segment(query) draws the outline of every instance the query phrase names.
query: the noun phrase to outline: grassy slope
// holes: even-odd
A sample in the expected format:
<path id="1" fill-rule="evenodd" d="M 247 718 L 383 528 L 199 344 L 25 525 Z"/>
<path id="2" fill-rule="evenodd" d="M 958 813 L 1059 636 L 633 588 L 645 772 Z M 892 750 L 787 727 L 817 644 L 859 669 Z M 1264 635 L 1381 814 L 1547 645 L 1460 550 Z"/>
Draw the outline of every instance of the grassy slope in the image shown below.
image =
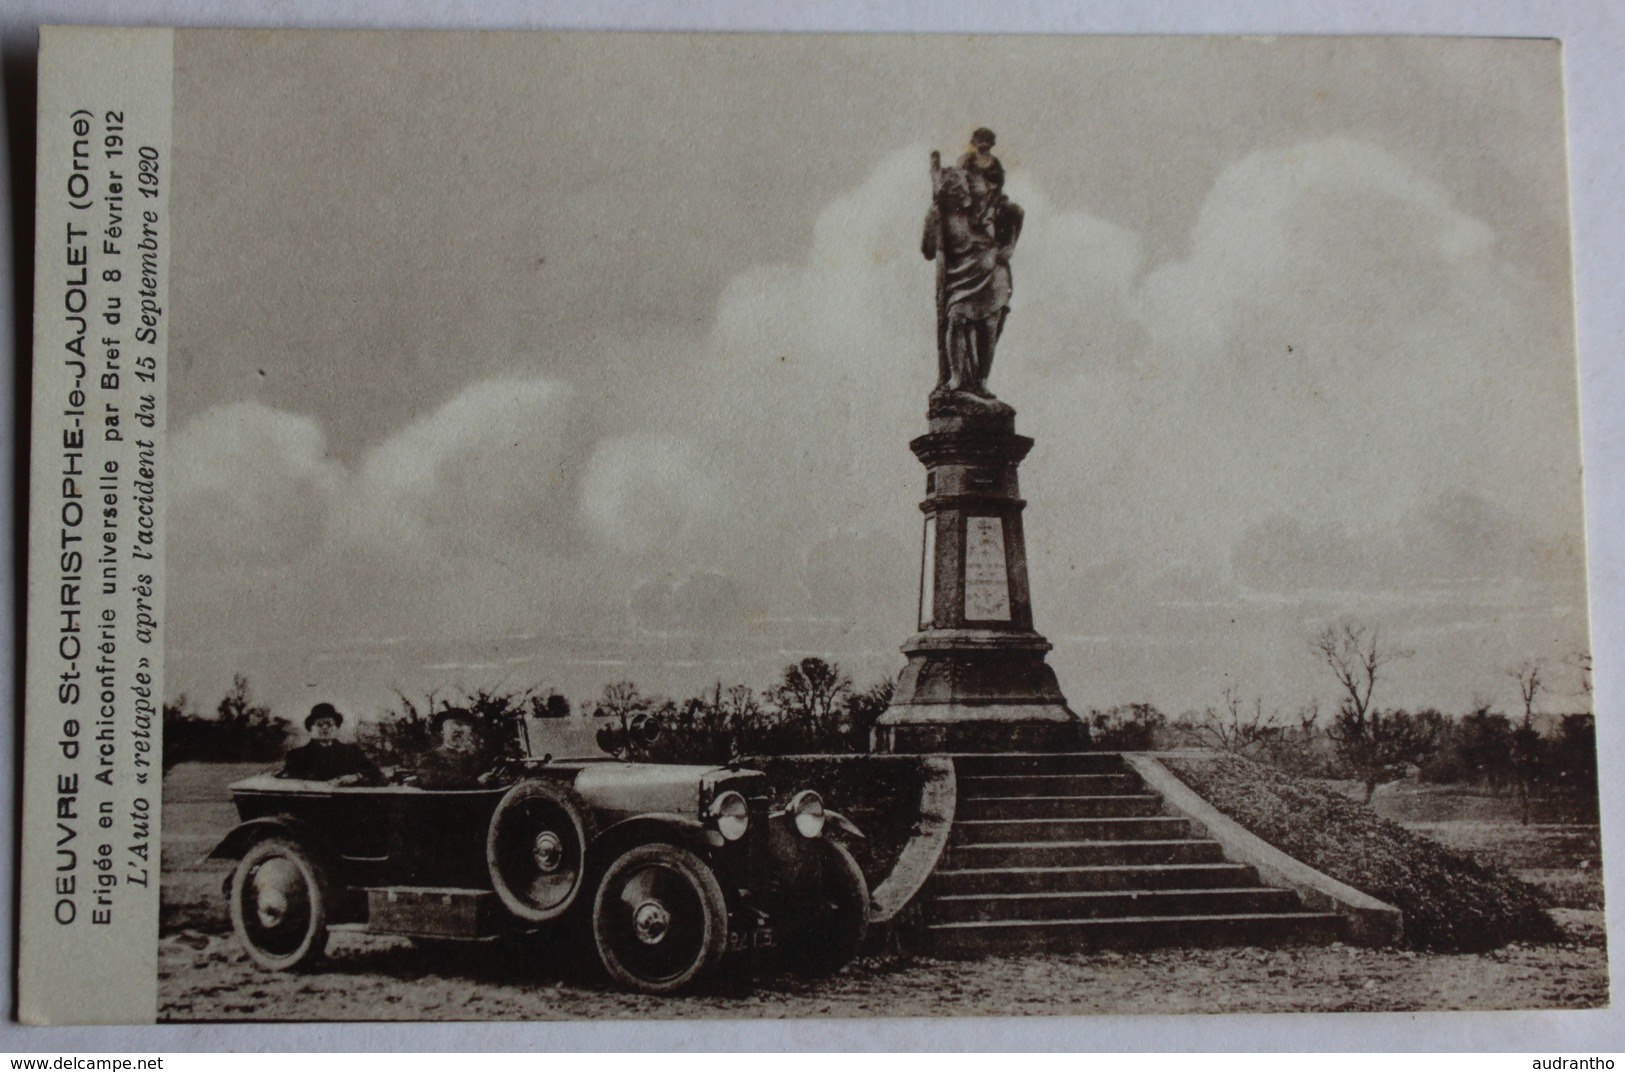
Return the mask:
<path id="1" fill-rule="evenodd" d="M 1497 948 L 1514 941 L 1537 942 L 1558 940 L 1563 936 L 1546 912 L 1541 893 L 1502 871 L 1485 866 L 1411 832 L 1337 793 L 1232 754 L 1196 757 L 1160 756 L 1165 765 L 1219 810 L 1256 835 L 1316 869 L 1403 910 L 1406 942 L 1412 948 L 1446 951 L 1476 951 Z"/>

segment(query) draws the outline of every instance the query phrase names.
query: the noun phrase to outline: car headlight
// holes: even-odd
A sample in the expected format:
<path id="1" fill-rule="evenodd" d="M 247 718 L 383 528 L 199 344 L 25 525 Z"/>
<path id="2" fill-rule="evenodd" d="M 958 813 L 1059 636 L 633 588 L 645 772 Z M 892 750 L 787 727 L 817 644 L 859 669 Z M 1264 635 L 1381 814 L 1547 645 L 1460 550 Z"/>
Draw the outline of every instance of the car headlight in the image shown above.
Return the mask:
<path id="1" fill-rule="evenodd" d="M 798 833 L 807 838 L 815 838 L 821 835 L 825 824 L 825 813 L 822 799 L 818 793 L 812 790 L 804 790 L 793 796 L 787 809 L 793 820 Z"/>
<path id="2" fill-rule="evenodd" d="M 709 811 L 719 833 L 728 841 L 737 841 L 745 835 L 749 825 L 748 807 L 745 797 L 737 791 L 729 790 L 718 795 L 711 804 Z"/>

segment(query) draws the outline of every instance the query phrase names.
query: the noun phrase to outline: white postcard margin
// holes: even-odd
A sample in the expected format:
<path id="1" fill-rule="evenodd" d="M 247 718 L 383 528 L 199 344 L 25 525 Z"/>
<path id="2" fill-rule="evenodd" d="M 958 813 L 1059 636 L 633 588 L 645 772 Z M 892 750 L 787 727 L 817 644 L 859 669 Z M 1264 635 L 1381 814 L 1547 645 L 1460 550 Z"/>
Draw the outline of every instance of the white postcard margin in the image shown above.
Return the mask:
<path id="1" fill-rule="evenodd" d="M 35 316 L 31 450 L 18 979 L 18 1018 L 32 1024 L 151 1023 L 156 1017 L 156 961 L 160 882 L 161 710 L 163 691 L 163 446 L 168 315 L 172 30 L 53 27 L 42 31 L 39 74 Z"/>

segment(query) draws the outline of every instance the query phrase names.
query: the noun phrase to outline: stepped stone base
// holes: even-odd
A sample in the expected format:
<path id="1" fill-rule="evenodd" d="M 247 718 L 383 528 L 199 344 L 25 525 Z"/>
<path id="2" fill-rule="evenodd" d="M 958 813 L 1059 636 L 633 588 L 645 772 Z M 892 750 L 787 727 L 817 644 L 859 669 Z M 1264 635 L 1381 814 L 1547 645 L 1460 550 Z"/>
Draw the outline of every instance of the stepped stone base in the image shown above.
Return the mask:
<path id="1" fill-rule="evenodd" d="M 954 756 L 958 788 L 954 824 L 943 859 L 915 904 L 918 925 L 909 936 L 911 946 L 924 954 L 949 958 L 1038 951 L 1070 951 L 1167 946 L 1271 945 L 1333 941 L 1343 936 L 1344 922 L 1336 913 L 1307 911 L 1296 891 L 1262 884 L 1254 867 L 1227 861 L 1218 841 L 1194 834 L 1187 819 L 1165 813 L 1162 799 L 1114 753 L 967 754 Z"/>
<path id="2" fill-rule="evenodd" d="M 1087 724 L 1068 707 L 1053 670 L 1043 659 L 1050 644 L 1033 632 L 1002 636 L 976 630 L 936 630 L 913 637 L 903 648 L 910 658 L 900 677 L 893 705 L 877 720 L 874 750 L 897 753 L 971 753 L 1076 752 L 1089 748 Z"/>
<path id="3" fill-rule="evenodd" d="M 892 705 L 875 728 L 874 751 L 892 753 L 931 753 L 1070 752 L 1089 747 L 1087 726 L 1064 705 L 1007 704 L 969 705 L 937 704 Z"/>

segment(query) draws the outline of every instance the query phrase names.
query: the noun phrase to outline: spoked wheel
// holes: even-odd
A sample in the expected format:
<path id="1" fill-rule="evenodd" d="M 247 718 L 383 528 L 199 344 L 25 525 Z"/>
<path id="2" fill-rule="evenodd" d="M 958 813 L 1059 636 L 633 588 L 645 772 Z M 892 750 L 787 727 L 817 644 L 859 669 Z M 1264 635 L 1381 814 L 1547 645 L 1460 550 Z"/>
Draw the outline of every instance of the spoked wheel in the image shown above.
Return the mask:
<path id="1" fill-rule="evenodd" d="M 620 985 L 648 993 L 669 994 L 696 983 L 716 967 L 727 949 L 727 910 L 723 892 L 710 868 L 692 852 L 675 845 L 653 843 L 630 848 L 608 868 L 599 886 L 593 907 L 593 933 L 599 957 L 608 974 Z"/>
<path id="2" fill-rule="evenodd" d="M 822 841 L 813 846 L 821 855 L 815 883 L 788 896 L 775 915 L 775 928 L 785 965 L 798 974 L 817 977 L 835 973 L 857 955 L 866 934 L 870 902 L 867 883 L 854 858 L 844 846 L 834 841 Z"/>
<path id="3" fill-rule="evenodd" d="M 256 843 L 240 860 L 231 883 L 230 910 L 234 931 L 252 960 L 263 969 L 287 971 L 304 967 L 323 954 L 327 941 L 328 886 L 321 865 L 297 842 L 284 838 L 269 838 Z"/>
<path id="4" fill-rule="evenodd" d="M 508 910 L 526 922 L 541 923 L 557 918 L 571 906 L 582 888 L 585 872 L 585 850 L 592 837 L 587 810 L 574 792 L 565 785 L 544 781 L 529 781 L 516 784 L 497 805 L 488 830 L 486 856 L 493 887 Z"/>

